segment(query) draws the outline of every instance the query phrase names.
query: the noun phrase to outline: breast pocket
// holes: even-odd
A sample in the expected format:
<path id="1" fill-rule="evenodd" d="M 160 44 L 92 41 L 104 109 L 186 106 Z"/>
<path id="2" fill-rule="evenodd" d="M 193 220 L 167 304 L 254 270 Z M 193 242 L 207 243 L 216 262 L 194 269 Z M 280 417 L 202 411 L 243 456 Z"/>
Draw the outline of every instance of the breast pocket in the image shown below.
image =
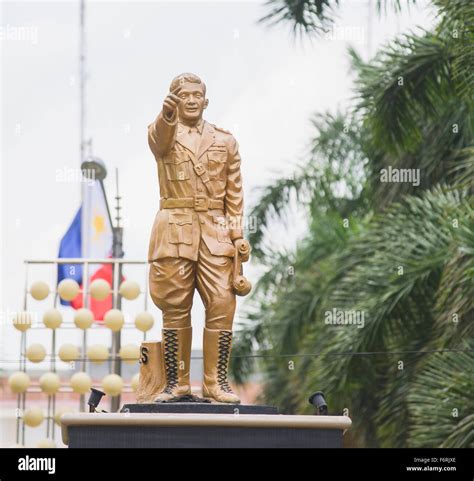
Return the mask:
<path id="1" fill-rule="evenodd" d="M 169 213 L 169 234 L 168 238 L 170 243 L 175 244 L 187 244 L 191 246 L 193 238 L 193 233 L 192 214 L 178 213 Z"/>
<path id="2" fill-rule="evenodd" d="M 189 169 L 189 154 L 186 152 L 179 151 L 181 152 L 175 152 L 170 155 L 164 159 L 165 169 L 168 180 L 173 181 L 180 181 L 189 180 L 190 176 Z"/>
<path id="3" fill-rule="evenodd" d="M 223 150 L 209 150 L 207 156 L 208 156 L 208 160 L 209 174 L 212 179 L 225 180 L 226 176 L 227 151 Z"/>
<path id="4" fill-rule="evenodd" d="M 216 231 L 217 237 L 218 242 L 230 243 L 231 244 L 232 242 L 230 238 L 230 234 L 228 226 L 227 220 L 224 216 L 220 215 L 215 215 L 213 218 L 214 222 L 214 226 Z"/>

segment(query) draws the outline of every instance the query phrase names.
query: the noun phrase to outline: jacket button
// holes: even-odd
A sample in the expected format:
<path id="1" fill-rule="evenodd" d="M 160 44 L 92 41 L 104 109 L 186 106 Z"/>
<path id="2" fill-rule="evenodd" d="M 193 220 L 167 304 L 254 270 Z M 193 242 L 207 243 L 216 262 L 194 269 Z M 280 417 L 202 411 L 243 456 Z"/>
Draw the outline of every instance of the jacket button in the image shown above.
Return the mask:
<path id="1" fill-rule="evenodd" d="M 202 218 L 200 221 L 201 224 L 204 224 L 204 220 Z"/>
<path id="2" fill-rule="evenodd" d="M 202 187 L 198 187 L 197 191 L 198 189 L 198 192 L 202 192 L 203 191 Z"/>

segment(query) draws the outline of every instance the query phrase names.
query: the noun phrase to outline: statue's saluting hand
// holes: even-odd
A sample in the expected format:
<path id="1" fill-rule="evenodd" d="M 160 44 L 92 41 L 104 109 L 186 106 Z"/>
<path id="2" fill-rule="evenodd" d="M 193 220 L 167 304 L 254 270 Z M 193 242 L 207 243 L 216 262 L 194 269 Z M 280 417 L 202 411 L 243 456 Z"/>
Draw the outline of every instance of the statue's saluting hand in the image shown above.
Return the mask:
<path id="1" fill-rule="evenodd" d="M 178 106 L 181 100 L 178 96 L 182 86 L 178 86 L 175 90 L 168 94 L 163 103 L 163 114 L 166 120 L 170 121 L 174 120 L 177 114 Z"/>

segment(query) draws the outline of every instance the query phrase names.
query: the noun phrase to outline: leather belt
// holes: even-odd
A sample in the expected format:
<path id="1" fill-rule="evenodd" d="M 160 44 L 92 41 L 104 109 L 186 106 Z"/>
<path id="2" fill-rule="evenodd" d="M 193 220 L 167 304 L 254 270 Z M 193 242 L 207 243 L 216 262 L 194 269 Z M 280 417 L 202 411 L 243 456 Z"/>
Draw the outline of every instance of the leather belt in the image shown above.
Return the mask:
<path id="1" fill-rule="evenodd" d="M 193 208 L 194 210 L 199 212 L 214 209 L 218 209 L 222 210 L 224 207 L 224 203 L 222 200 L 212 199 L 204 195 L 194 195 L 196 196 L 185 198 L 168 198 L 160 200 L 160 209 L 187 208 Z"/>

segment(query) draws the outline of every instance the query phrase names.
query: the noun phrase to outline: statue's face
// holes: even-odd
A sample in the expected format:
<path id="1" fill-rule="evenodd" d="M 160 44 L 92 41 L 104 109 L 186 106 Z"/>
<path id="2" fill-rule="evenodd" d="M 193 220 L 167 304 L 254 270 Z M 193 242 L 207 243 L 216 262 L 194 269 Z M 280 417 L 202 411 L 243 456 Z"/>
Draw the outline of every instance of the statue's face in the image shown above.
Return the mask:
<path id="1" fill-rule="evenodd" d="M 205 97 L 203 86 L 203 84 L 201 84 L 190 82 L 184 82 L 181 86 L 178 96 L 181 100 L 178 107 L 178 113 L 181 120 L 197 121 L 202 118 L 203 112 L 208 105 L 208 101 Z"/>

